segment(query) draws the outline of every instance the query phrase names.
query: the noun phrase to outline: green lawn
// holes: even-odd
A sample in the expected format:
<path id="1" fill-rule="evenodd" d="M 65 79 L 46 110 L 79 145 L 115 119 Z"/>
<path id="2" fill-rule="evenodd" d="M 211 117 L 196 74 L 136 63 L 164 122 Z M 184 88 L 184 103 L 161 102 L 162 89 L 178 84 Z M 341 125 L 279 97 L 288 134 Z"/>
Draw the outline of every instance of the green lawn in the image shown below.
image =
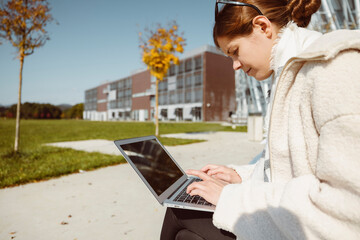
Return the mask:
<path id="1" fill-rule="evenodd" d="M 15 130 L 15 120 L 0 120 L 0 188 L 47 179 L 84 170 L 89 170 L 111 165 L 124 163 L 126 161 L 122 157 L 96 153 L 90 153 L 68 149 L 44 146 L 44 143 L 93 139 L 104 139 L 111 140 L 150 135 L 154 135 L 155 129 L 153 122 L 96 122 L 76 120 L 21 120 L 20 129 L 20 151 L 17 155 L 13 153 L 13 149 Z M 246 127 L 238 127 L 234 130 L 230 127 L 224 127 L 219 124 L 205 123 L 160 123 L 160 134 L 188 132 L 220 131 L 246 131 Z M 161 138 L 160 141 L 165 145 L 173 145 L 186 144 L 197 142 L 196 140 L 189 140 L 169 138 Z"/>

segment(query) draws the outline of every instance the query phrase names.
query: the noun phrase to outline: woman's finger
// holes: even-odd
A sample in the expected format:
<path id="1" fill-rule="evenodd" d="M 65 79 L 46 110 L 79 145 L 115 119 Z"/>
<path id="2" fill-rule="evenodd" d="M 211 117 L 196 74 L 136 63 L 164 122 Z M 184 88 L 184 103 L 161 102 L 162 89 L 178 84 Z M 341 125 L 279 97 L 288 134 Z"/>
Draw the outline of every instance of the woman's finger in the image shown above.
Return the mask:
<path id="1" fill-rule="evenodd" d="M 186 193 L 187 192 L 189 194 L 196 189 L 202 189 L 205 187 L 200 183 L 202 182 L 195 182 L 191 184 L 187 187 Z"/>
<path id="2" fill-rule="evenodd" d="M 205 172 L 209 172 L 208 171 L 213 169 L 219 167 L 219 165 L 211 164 L 209 164 L 205 166 L 201 169 L 201 171 Z"/>
<path id="3" fill-rule="evenodd" d="M 203 172 L 202 171 L 189 169 L 189 170 L 186 171 L 187 174 L 190 175 L 196 176 L 202 179 L 202 180 L 206 180 L 211 178 L 210 176 Z"/>
<path id="4" fill-rule="evenodd" d="M 212 175 L 212 176 L 217 179 L 220 180 L 224 181 L 228 183 L 231 181 L 231 177 L 227 174 L 222 173 L 218 173 L 214 175 Z"/>
<path id="5" fill-rule="evenodd" d="M 216 205 L 220 196 L 223 187 L 228 184 L 214 179 L 210 179 L 210 180 L 200 182 L 196 182 L 189 185 L 187 189 L 187 193 L 191 195 L 198 195 L 202 197 L 209 202 L 215 205 Z"/>
<path id="6" fill-rule="evenodd" d="M 211 169 L 206 173 L 209 175 L 215 175 L 219 173 L 225 173 L 227 169 L 225 167 L 219 166 L 219 167 Z"/>

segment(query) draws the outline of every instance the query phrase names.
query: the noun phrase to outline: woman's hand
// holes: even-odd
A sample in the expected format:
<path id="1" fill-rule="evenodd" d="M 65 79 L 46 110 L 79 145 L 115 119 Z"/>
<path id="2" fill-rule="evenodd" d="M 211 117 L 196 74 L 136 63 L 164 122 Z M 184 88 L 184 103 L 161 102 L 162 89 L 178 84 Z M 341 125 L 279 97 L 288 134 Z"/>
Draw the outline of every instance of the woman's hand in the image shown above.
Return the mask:
<path id="1" fill-rule="evenodd" d="M 196 195 L 198 195 L 202 197 L 206 200 L 214 205 L 217 205 L 222 189 L 229 183 L 227 183 L 218 179 L 216 179 L 208 175 L 202 171 L 196 170 L 189 170 L 188 169 L 187 174 L 191 175 L 196 176 L 202 179 L 204 181 L 199 182 L 195 182 L 191 184 L 187 187 L 187 193 L 191 195 L 191 196 Z"/>
<path id="2" fill-rule="evenodd" d="M 234 169 L 221 165 L 215 165 L 209 164 L 211 165 L 207 165 L 200 170 L 213 178 L 221 180 L 225 182 L 233 184 L 237 183 L 241 183 L 242 181 L 241 177 L 240 177 Z"/>

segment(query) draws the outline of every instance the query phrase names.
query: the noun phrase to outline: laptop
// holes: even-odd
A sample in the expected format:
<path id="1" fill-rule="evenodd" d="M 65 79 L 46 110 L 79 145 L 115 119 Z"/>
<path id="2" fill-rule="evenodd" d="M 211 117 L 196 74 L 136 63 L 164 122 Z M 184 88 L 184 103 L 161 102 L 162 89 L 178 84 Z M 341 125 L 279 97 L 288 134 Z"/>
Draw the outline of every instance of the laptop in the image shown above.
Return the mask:
<path id="1" fill-rule="evenodd" d="M 186 187 L 194 181 L 201 181 L 199 178 L 188 176 L 154 135 L 135 138 L 118 140 L 114 141 L 115 144 L 125 158 L 158 201 L 158 202 L 164 206 L 175 208 L 179 208 L 195 210 L 213 212 L 216 207 L 199 196 L 191 196 L 186 193 Z"/>

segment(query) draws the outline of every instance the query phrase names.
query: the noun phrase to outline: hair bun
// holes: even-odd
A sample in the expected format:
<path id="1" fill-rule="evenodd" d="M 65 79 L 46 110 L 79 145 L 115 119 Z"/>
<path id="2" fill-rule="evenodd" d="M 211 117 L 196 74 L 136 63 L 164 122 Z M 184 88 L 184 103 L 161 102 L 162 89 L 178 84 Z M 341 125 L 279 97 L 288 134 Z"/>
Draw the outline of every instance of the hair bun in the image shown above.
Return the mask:
<path id="1" fill-rule="evenodd" d="M 307 27 L 310 22 L 312 14 L 313 14 L 319 9 L 321 4 L 321 0 L 289 0 L 288 5 L 288 9 L 290 13 L 291 17 L 292 20 L 300 27 Z"/>

